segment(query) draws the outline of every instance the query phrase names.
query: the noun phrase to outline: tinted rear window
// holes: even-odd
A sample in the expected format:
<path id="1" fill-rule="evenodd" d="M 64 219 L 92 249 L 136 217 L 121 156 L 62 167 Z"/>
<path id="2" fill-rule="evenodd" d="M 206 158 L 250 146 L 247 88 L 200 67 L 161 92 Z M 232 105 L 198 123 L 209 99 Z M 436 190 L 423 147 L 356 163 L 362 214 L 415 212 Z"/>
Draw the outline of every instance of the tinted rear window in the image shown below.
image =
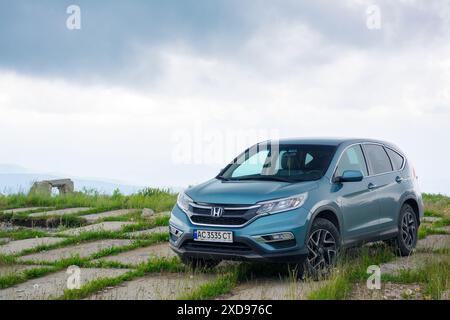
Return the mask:
<path id="1" fill-rule="evenodd" d="M 364 150 L 370 166 L 371 170 L 371 174 L 379 174 L 388 172 L 392 171 L 392 167 L 391 162 L 385 150 L 381 145 L 369 144 L 364 144 Z"/>
<path id="2" fill-rule="evenodd" d="M 404 158 L 398 153 L 393 150 L 386 148 L 386 150 L 392 162 L 395 171 L 396 170 L 400 170 L 402 167 L 404 162 Z"/>

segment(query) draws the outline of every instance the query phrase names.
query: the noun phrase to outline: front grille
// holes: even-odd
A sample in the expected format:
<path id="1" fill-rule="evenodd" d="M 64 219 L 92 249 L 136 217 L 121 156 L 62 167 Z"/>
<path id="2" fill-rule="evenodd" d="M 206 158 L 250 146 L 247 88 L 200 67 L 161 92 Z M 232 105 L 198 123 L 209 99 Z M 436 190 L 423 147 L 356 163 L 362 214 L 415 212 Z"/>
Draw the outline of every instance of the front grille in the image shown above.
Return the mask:
<path id="1" fill-rule="evenodd" d="M 205 224 L 216 225 L 240 225 L 245 224 L 248 220 L 244 218 L 236 217 L 223 217 L 225 216 L 219 217 L 205 216 L 197 215 L 193 215 L 192 217 L 191 215 L 191 220 L 195 223 Z"/>
<path id="2" fill-rule="evenodd" d="M 198 242 L 190 240 L 184 243 L 182 247 L 188 250 L 199 251 L 204 251 L 224 253 L 233 252 L 249 252 L 253 250 L 250 247 L 244 243 L 239 242 L 229 243 L 224 243 L 202 242 Z"/>
<path id="3" fill-rule="evenodd" d="M 195 214 L 204 215 L 210 215 L 211 213 L 211 208 L 207 208 L 191 207 L 191 212 Z M 238 215 L 242 215 L 246 214 L 248 210 L 245 209 L 241 210 L 242 209 L 236 210 L 230 210 L 224 209 L 223 215 L 225 216 L 229 216 L 229 215 L 233 216 Z"/>
<path id="4" fill-rule="evenodd" d="M 195 223 L 200 224 L 223 226 L 225 225 L 230 226 L 238 226 L 243 225 L 256 216 L 256 213 L 259 207 L 254 205 L 246 205 L 224 204 L 205 204 L 191 203 L 189 207 L 191 221 L 195 224 Z M 222 216 L 218 217 L 214 217 L 210 214 L 213 207 L 218 207 L 223 208 Z"/>

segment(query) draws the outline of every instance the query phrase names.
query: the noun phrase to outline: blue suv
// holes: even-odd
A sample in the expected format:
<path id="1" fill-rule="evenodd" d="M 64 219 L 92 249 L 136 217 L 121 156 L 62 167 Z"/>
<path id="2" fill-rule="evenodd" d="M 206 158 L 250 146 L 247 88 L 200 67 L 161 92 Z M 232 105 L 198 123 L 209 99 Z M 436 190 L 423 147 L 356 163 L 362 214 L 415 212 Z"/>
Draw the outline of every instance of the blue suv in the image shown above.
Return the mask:
<path id="1" fill-rule="evenodd" d="M 196 266 L 212 267 L 222 260 L 238 260 L 297 263 L 315 275 L 330 269 L 335 261 L 340 249 L 373 241 L 386 240 L 395 244 L 399 255 L 409 255 L 416 246 L 418 229 L 423 212 L 423 204 L 414 170 L 404 154 L 395 145 L 382 141 L 366 139 L 285 139 L 283 140 L 262 142 L 246 150 L 229 164 L 214 178 L 180 193 L 170 219 L 170 246 L 181 258 L 184 263 Z"/>

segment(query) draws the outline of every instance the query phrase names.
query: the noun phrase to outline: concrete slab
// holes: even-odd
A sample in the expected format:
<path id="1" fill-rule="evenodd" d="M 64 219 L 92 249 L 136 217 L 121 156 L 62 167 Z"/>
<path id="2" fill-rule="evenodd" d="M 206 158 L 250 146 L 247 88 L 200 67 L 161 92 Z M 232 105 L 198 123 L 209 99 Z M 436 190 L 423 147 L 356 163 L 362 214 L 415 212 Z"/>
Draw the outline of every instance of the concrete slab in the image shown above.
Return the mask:
<path id="1" fill-rule="evenodd" d="M 0 246 L 0 254 L 15 254 L 19 253 L 24 250 L 31 249 L 43 245 L 50 245 L 59 243 L 63 242 L 66 238 L 48 237 L 44 237 L 42 238 L 34 238 L 21 240 L 11 241 L 6 244 Z"/>
<path id="2" fill-rule="evenodd" d="M 52 298 L 56 298 L 62 295 L 67 287 L 67 281 L 70 276 L 65 270 L 29 281 L 6 289 L 0 290 L 0 300 L 42 300 Z M 80 281 L 81 285 L 98 278 L 109 277 L 117 277 L 129 271 L 126 269 L 110 269 L 80 268 Z"/>
<path id="3" fill-rule="evenodd" d="M 450 248 L 450 235 L 430 235 L 425 238 L 418 241 L 416 248 L 419 250 L 431 251 L 440 249 L 449 248 Z"/>
<path id="4" fill-rule="evenodd" d="M 33 213 L 28 216 L 32 217 L 36 217 L 55 216 L 60 216 L 72 214 L 76 214 L 81 213 L 85 211 L 91 210 L 93 208 L 85 207 L 79 207 L 75 208 L 70 208 L 55 210 L 45 211 L 41 212 Z"/>
<path id="5" fill-rule="evenodd" d="M 155 228 L 142 230 L 128 233 L 126 233 L 127 236 L 134 237 L 143 237 L 156 233 L 169 233 L 169 227 L 167 226 L 160 226 L 162 227 L 157 227 Z"/>
<path id="6" fill-rule="evenodd" d="M 119 210 L 109 211 L 100 213 L 85 215 L 83 215 L 83 218 L 87 220 L 90 223 L 106 218 L 117 217 L 125 215 L 139 210 L 135 209 L 121 209 Z"/>
<path id="7" fill-rule="evenodd" d="M 412 255 L 407 257 L 399 257 L 387 263 L 381 264 L 381 273 L 384 274 L 393 274 L 393 275 L 397 274 L 402 270 L 410 269 L 411 270 L 416 270 L 422 268 L 427 262 L 438 261 L 442 261 L 449 258 L 444 255 L 428 253 L 416 253 Z"/>
<path id="8" fill-rule="evenodd" d="M 89 299 L 94 300 L 164 300 L 175 299 L 181 295 L 186 294 L 202 285 L 203 284 L 214 279 L 214 275 L 198 274 L 193 275 L 185 274 L 152 274 L 152 275 L 126 282 L 121 285 L 121 286 L 108 289 L 90 296 Z"/>
<path id="9" fill-rule="evenodd" d="M 0 277 L 8 276 L 8 275 L 21 273 L 23 271 L 41 267 L 43 266 L 27 265 L 0 265 Z"/>
<path id="10" fill-rule="evenodd" d="M 112 222 L 103 222 L 82 227 L 66 230 L 58 233 L 58 234 L 63 235 L 70 236 L 74 236 L 78 235 L 83 232 L 105 231 L 118 231 L 122 229 L 122 227 L 127 225 L 134 224 L 133 222 L 132 222 L 110 221 Z"/>
<path id="11" fill-rule="evenodd" d="M 11 213 L 13 214 L 26 212 L 31 211 L 40 210 L 44 210 L 47 208 L 43 207 L 27 207 L 25 208 L 18 208 L 6 210 L 3 211 L 3 213 Z"/>
<path id="12" fill-rule="evenodd" d="M 439 217 L 425 216 L 426 217 L 422 217 L 421 222 L 432 223 L 442 220 L 443 219 Z"/>
<path id="13" fill-rule="evenodd" d="M 51 250 L 28 255 L 21 257 L 19 261 L 29 261 L 44 262 L 42 261 L 53 262 L 61 259 L 65 259 L 77 255 L 83 258 L 86 258 L 102 250 L 114 247 L 125 246 L 130 244 L 133 242 L 130 240 L 102 240 L 93 242 L 83 243 L 78 245 L 60 248 Z"/>
<path id="14" fill-rule="evenodd" d="M 349 298 L 349 299 L 354 300 L 424 300 L 424 289 L 423 284 L 411 283 L 413 284 L 407 284 L 387 282 L 382 282 L 380 290 L 371 290 L 367 288 L 367 284 L 365 282 L 361 283 L 356 283 Z"/>
<path id="15" fill-rule="evenodd" d="M 302 300 L 306 299 L 309 293 L 316 290 L 325 285 L 328 281 L 297 281 L 286 279 L 282 280 L 278 279 L 262 279 L 260 280 L 250 281 L 237 286 L 230 294 L 219 297 L 219 300 Z"/>
<path id="16" fill-rule="evenodd" d="M 172 251 L 167 243 L 160 243 L 162 244 L 157 244 L 121 253 L 117 255 L 109 256 L 98 259 L 99 260 L 117 262 L 125 264 L 134 265 L 147 262 L 151 257 L 174 257 L 176 254 Z"/>
<path id="17" fill-rule="evenodd" d="M 450 234 L 450 225 L 449 225 L 439 228 L 436 229 L 442 232 L 445 232 Z"/>

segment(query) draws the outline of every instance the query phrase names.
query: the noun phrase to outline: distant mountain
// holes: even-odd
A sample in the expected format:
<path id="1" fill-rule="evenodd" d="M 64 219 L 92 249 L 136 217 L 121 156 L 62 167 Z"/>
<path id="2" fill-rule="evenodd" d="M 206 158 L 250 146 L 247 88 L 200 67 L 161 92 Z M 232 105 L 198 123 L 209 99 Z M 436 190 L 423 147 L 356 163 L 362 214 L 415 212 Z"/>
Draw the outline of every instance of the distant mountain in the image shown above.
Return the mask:
<path id="1" fill-rule="evenodd" d="M 135 186 L 113 181 L 105 181 L 87 178 L 72 177 L 69 175 L 54 174 L 40 173 L 36 173 L 31 170 L 16 165 L 6 164 L 0 164 L 0 193 L 5 194 L 12 194 L 20 192 L 28 192 L 34 182 L 44 180 L 58 179 L 65 178 L 69 178 L 73 180 L 75 185 L 75 190 L 80 191 L 84 189 L 94 189 L 102 193 L 111 194 L 115 189 L 119 189 L 124 194 L 129 194 L 134 193 L 143 188 L 142 186 Z"/>

